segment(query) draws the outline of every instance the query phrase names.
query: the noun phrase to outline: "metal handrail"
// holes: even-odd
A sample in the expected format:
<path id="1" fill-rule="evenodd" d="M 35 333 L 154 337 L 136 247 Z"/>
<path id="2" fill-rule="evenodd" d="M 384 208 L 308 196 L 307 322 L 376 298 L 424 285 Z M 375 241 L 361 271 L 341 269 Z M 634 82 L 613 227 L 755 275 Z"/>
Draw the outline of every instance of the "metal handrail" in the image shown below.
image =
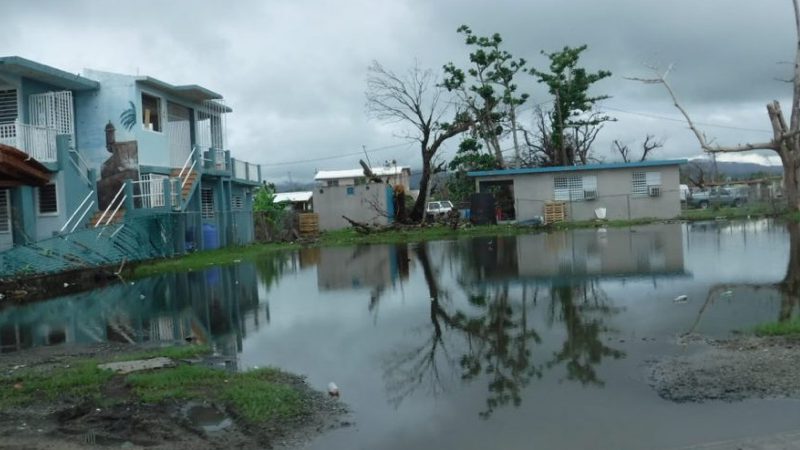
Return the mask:
<path id="1" fill-rule="evenodd" d="M 125 189 L 125 184 L 123 184 L 105 210 L 94 226 L 96 228 L 101 224 L 106 215 L 114 204 L 119 196 Z M 120 202 L 120 206 L 124 202 L 125 198 Z M 113 213 L 112 216 L 113 218 Z"/>
<path id="2" fill-rule="evenodd" d="M 117 213 L 120 208 L 124 203 L 127 198 L 127 195 L 124 195 L 113 212 L 108 218 L 106 221 L 105 226 L 109 225 Z"/>
<path id="3" fill-rule="evenodd" d="M 96 201 L 92 200 L 89 205 L 81 216 L 79 220 L 75 223 L 70 231 L 71 234 L 83 220 L 91 209 L 95 202 Z"/>
<path id="4" fill-rule="evenodd" d="M 68 227 L 70 223 L 76 215 L 82 208 L 87 201 L 93 196 L 94 192 L 95 191 L 91 191 L 84 199 L 69 218 L 68 219 L 59 231 L 60 232 L 64 232 L 64 230 Z"/>
<path id="5" fill-rule="evenodd" d="M 178 175 L 178 178 L 182 178 L 184 172 L 188 166 L 190 161 L 194 159 L 193 157 L 196 151 L 197 147 L 198 146 L 193 146 L 192 149 L 182 167 L 181 170 Z M 193 168 L 194 167 L 194 163 L 193 162 L 192 167 Z M 191 173 L 191 168 L 190 171 Z"/>
<path id="6" fill-rule="evenodd" d="M 190 168 L 185 177 L 182 178 L 181 188 L 182 190 L 188 180 L 190 175 L 194 169 L 196 165 L 196 161 L 193 161 L 193 162 Z"/>
<path id="7" fill-rule="evenodd" d="M 74 148 L 70 148 L 69 152 L 73 154 L 77 157 L 78 163 L 73 162 L 74 165 L 88 185 L 91 185 L 91 181 L 89 179 L 87 174 L 89 171 L 89 166 L 79 151 Z"/>

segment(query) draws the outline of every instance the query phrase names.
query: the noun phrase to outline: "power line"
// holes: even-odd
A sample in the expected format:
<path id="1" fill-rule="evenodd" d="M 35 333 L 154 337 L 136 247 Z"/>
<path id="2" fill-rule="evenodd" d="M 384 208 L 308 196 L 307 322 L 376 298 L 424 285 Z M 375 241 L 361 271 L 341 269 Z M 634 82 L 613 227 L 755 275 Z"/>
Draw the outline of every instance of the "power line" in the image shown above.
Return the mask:
<path id="1" fill-rule="evenodd" d="M 686 120 L 681 118 L 671 117 L 647 113 L 632 111 L 612 107 L 604 106 L 603 109 L 634 115 L 669 121 L 686 123 Z M 768 133 L 772 134 L 772 131 L 763 129 L 759 129 L 740 127 L 718 124 L 699 122 L 694 122 L 696 125 L 737 130 L 742 131 L 748 131 Z"/>
<path id="2" fill-rule="evenodd" d="M 404 146 L 409 147 L 414 143 L 405 143 L 401 144 L 396 144 L 370 149 L 366 149 L 356 152 L 309 159 L 303 160 L 286 161 L 277 163 L 269 163 L 259 164 L 263 167 L 270 167 L 292 165 L 328 160 L 361 155 L 364 153 L 370 153 L 387 150 Z"/>

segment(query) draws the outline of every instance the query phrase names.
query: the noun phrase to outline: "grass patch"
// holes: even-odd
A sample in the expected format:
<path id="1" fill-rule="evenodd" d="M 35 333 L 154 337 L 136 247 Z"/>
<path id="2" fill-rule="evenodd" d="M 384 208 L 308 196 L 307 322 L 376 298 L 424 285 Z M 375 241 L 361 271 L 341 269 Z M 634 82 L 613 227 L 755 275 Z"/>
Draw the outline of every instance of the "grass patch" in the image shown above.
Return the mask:
<path id="1" fill-rule="evenodd" d="M 138 266 L 133 269 L 133 277 L 139 278 L 167 272 L 203 269 L 213 266 L 235 263 L 239 260 L 253 259 L 263 254 L 276 251 L 299 248 L 297 244 L 285 243 L 268 243 L 237 247 L 230 247 L 214 250 L 196 252 L 188 255 L 164 260 L 147 262 Z"/>
<path id="2" fill-rule="evenodd" d="M 33 369 L 20 369 L 12 374 L 0 377 L 0 408 L 25 404 L 40 401 L 53 401 L 57 399 L 71 399 L 89 397 L 95 399 L 100 397 L 102 386 L 113 377 L 113 372 L 97 369 L 97 360 L 83 360 L 73 363 L 68 367 L 60 368 L 54 371 L 45 371 Z"/>
<path id="3" fill-rule="evenodd" d="M 265 368 L 239 373 L 232 373 L 209 367 L 187 364 L 180 364 L 175 367 L 133 373 L 125 376 L 125 381 L 130 387 L 135 400 L 153 404 L 171 400 L 209 400 L 226 404 L 245 420 L 255 423 L 276 419 L 284 419 L 304 414 L 309 410 L 303 393 L 288 382 L 288 377 L 277 369 Z M 111 361 L 123 361 L 161 356 L 182 359 L 207 353 L 210 349 L 204 346 L 182 346 L 150 350 L 108 358 L 98 358 L 75 361 L 69 365 L 61 364 L 18 369 L 10 374 L 0 376 L 0 410 L 11 407 L 49 403 L 59 400 L 77 402 L 88 400 L 99 406 L 131 401 L 127 394 L 123 397 L 103 397 L 103 387 L 114 378 L 119 376 L 108 370 L 100 370 L 97 365 Z"/>
<path id="4" fill-rule="evenodd" d="M 227 373 L 220 370 L 201 366 L 182 365 L 178 367 L 128 375 L 127 380 L 132 386 L 135 394 L 144 402 L 155 403 L 172 399 L 213 399 L 227 403 L 245 419 L 252 422 L 260 422 L 272 419 L 293 417 L 304 413 L 306 409 L 301 394 L 293 388 L 279 381 L 280 372 L 275 369 L 261 369 L 240 373 Z"/>
<path id="5" fill-rule="evenodd" d="M 149 403 L 156 403 L 168 399 L 183 399 L 200 397 L 205 391 L 223 383 L 227 374 L 219 370 L 206 367 L 189 365 L 181 365 L 177 367 L 137 373 L 128 375 L 127 380 L 131 385 L 135 394 L 143 401 Z"/>
<path id="6" fill-rule="evenodd" d="M 222 393 L 223 398 L 245 419 L 252 422 L 259 422 L 272 419 L 293 417 L 303 414 L 306 409 L 299 392 L 290 386 L 275 382 L 278 372 L 274 369 L 265 368 L 236 374 L 225 386 Z"/>
<path id="7" fill-rule="evenodd" d="M 796 336 L 800 335 L 800 320 L 795 319 L 787 322 L 773 322 L 760 324 L 755 327 L 753 331 L 758 336 Z"/>

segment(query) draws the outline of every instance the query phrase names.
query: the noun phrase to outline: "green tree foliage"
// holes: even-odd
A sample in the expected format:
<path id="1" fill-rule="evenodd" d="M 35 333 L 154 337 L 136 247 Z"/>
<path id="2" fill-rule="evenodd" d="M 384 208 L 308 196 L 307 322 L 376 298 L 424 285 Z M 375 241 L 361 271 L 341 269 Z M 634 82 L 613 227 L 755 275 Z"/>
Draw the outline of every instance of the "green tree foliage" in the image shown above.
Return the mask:
<path id="1" fill-rule="evenodd" d="M 490 154 L 482 151 L 482 144 L 474 138 L 466 138 L 460 143 L 458 152 L 448 165 L 449 170 L 452 172 L 446 183 L 446 187 L 448 194 L 448 198 L 452 201 L 457 202 L 466 201 L 471 194 L 475 192 L 475 184 L 474 179 L 468 177 L 466 173 L 470 171 L 489 170 L 500 168 L 496 158 Z"/>
<path id="2" fill-rule="evenodd" d="M 552 154 L 548 165 L 574 165 L 578 163 L 585 163 L 586 155 L 582 156 L 570 138 L 569 131 L 599 126 L 613 119 L 607 115 L 592 113 L 597 102 L 610 97 L 606 95 L 592 96 L 588 93 L 594 83 L 611 76 L 611 72 L 602 70 L 592 73 L 578 66 L 581 53 L 587 49 L 586 45 L 573 48 L 566 46 L 560 51 L 552 53 L 541 52 L 550 59 L 549 72 L 541 71 L 534 68 L 529 71 L 539 82 L 548 86 L 549 93 L 553 96 L 553 108 L 549 115 L 549 130 L 541 130 L 549 133 L 550 148 L 545 150 Z M 583 149 L 587 154 L 589 149 Z"/>
<path id="3" fill-rule="evenodd" d="M 274 224 L 278 222 L 283 216 L 285 209 L 285 203 L 274 203 L 275 193 L 275 186 L 271 183 L 266 183 L 256 189 L 253 199 L 253 211 L 263 214 L 269 223 Z"/>
<path id="4" fill-rule="evenodd" d="M 457 92 L 465 109 L 472 117 L 473 125 L 472 130 L 473 136 L 483 141 L 493 154 L 501 167 L 505 165 L 500 142 L 503 135 L 508 131 L 512 135 L 518 163 L 519 159 L 519 146 L 517 140 L 517 109 L 529 98 L 528 94 L 517 92 L 517 85 L 514 80 L 518 72 L 525 71 L 526 62 L 523 58 L 516 59 L 507 51 L 501 48 L 502 38 L 498 33 L 485 37 L 475 35 L 467 25 L 463 25 L 456 30 L 465 36 L 466 44 L 475 49 L 469 54 L 470 64 L 466 71 L 456 66 L 451 62 L 444 66 L 445 76 L 443 86 L 449 90 Z"/>

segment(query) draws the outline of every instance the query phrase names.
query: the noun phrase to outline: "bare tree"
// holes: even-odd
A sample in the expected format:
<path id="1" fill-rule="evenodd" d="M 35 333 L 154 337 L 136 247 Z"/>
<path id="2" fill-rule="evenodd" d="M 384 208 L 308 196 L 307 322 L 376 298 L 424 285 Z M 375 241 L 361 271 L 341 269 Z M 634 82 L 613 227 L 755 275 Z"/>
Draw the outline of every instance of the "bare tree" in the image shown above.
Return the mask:
<path id="1" fill-rule="evenodd" d="M 526 149 L 522 158 L 525 164 L 532 166 L 555 166 L 581 164 L 587 164 L 598 160 L 592 154 L 592 146 L 596 138 L 603 127 L 604 115 L 598 112 L 592 112 L 586 120 L 563 130 L 564 135 L 563 142 L 553 138 L 552 115 L 538 107 L 534 113 L 534 133 L 523 129 L 523 136 Z"/>
<path id="2" fill-rule="evenodd" d="M 800 189 L 798 173 L 800 169 L 800 7 L 799 0 L 792 0 L 795 20 L 796 36 L 794 71 L 791 81 L 793 88 L 793 96 L 790 120 L 787 124 L 778 100 L 768 103 L 766 107 L 773 133 L 772 139 L 765 142 L 758 142 L 727 146 L 713 144 L 706 138 L 705 134 L 698 130 L 688 113 L 680 104 L 675 93 L 666 79 L 672 66 L 662 73 L 654 69 L 656 73 L 656 78 L 629 78 L 646 83 L 663 85 L 669 94 L 676 108 L 681 112 L 704 151 L 711 153 L 727 153 L 742 152 L 754 150 L 771 150 L 777 153 L 781 160 L 784 170 L 784 189 L 789 209 L 793 211 L 800 210 L 799 195 Z"/>
<path id="3" fill-rule="evenodd" d="M 381 65 L 375 60 L 368 68 L 366 99 L 368 111 L 376 118 L 381 120 L 407 124 L 410 129 L 406 137 L 419 143 L 422 159 L 422 176 L 420 180 L 420 194 L 409 217 L 417 222 L 423 218 L 427 198 L 428 186 L 432 172 L 431 161 L 445 141 L 469 129 L 471 125 L 469 117 L 461 111 L 452 109 L 441 97 L 445 90 L 437 84 L 432 71 L 415 65 L 404 75 L 399 75 Z M 442 117 L 452 112 L 452 122 L 443 122 Z"/>
<path id="4" fill-rule="evenodd" d="M 705 170 L 702 165 L 695 162 L 690 162 L 686 170 L 686 177 L 689 182 L 701 190 L 705 189 L 706 181 L 706 175 Z"/>
<path id="5" fill-rule="evenodd" d="M 645 161 L 651 153 L 664 145 L 664 141 L 655 139 L 653 135 L 648 134 L 642 143 L 641 150 L 642 150 L 640 158 L 637 160 L 640 162 Z M 619 153 L 623 160 L 623 162 L 630 162 L 633 160 L 629 146 L 618 140 L 614 140 L 612 143 L 612 147 Z"/>

